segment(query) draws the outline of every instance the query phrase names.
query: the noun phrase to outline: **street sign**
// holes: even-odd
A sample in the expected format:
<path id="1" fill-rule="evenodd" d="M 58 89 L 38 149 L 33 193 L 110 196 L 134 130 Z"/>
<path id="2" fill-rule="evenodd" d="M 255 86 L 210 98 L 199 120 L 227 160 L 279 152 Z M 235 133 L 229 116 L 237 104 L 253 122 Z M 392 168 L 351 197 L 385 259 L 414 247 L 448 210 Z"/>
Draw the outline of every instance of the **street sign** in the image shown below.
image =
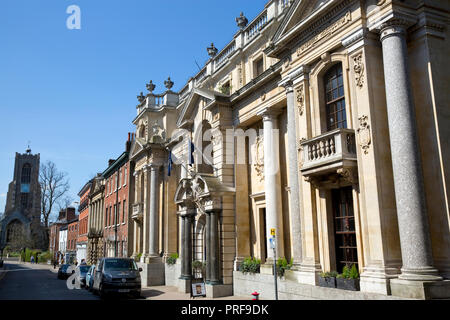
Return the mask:
<path id="1" fill-rule="evenodd" d="M 271 249 L 275 249 L 275 238 L 273 237 L 269 239 L 270 243 L 270 247 Z"/>
<path id="2" fill-rule="evenodd" d="M 271 228 L 271 235 L 274 236 L 275 236 L 275 228 Z"/>

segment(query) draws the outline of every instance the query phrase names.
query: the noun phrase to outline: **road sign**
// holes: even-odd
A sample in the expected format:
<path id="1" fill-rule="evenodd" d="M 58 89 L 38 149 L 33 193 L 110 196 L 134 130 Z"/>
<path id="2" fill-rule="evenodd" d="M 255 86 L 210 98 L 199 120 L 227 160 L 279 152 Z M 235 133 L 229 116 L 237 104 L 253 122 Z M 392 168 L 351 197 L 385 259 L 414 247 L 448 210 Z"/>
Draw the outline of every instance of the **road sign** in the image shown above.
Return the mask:
<path id="1" fill-rule="evenodd" d="M 271 228 L 271 235 L 274 236 L 275 236 L 275 228 Z"/>
<path id="2" fill-rule="evenodd" d="M 270 247 L 271 249 L 275 249 L 275 238 L 274 237 L 269 239 L 270 243 Z"/>

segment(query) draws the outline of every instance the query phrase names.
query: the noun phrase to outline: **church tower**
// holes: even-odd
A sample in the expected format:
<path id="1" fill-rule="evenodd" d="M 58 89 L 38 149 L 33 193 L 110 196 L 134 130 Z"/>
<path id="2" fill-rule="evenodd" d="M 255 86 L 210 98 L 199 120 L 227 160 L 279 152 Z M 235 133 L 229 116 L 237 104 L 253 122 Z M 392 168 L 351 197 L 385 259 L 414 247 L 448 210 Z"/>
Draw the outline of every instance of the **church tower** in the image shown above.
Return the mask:
<path id="1" fill-rule="evenodd" d="M 0 250 L 6 245 L 19 246 L 32 246 L 36 248 L 44 247 L 44 241 L 40 219 L 41 213 L 41 187 L 39 183 L 40 153 L 33 155 L 29 147 L 24 154 L 16 153 L 13 180 L 9 185 L 4 217 L 1 223 Z"/>

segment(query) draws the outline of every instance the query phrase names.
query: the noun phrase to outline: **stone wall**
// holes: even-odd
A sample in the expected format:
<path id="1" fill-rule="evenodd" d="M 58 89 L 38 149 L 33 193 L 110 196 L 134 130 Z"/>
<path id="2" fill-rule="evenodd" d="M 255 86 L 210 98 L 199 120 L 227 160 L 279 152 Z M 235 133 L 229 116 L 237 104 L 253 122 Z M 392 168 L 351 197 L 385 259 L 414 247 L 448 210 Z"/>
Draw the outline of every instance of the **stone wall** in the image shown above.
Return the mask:
<path id="1" fill-rule="evenodd" d="M 278 296 L 279 300 L 396 300 L 403 299 L 396 297 L 357 291 L 352 291 L 314 286 L 305 284 L 301 284 L 284 278 L 278 278 Z M 234 281 L 233 296 L 252 297 L 251 294 L 256 290 L 260 295 L 260 299 L 265 300 L 275 300 L 274 279 L 273 275 L 261 274 L 244 274 L 238 271 L 233 271 Z"/>

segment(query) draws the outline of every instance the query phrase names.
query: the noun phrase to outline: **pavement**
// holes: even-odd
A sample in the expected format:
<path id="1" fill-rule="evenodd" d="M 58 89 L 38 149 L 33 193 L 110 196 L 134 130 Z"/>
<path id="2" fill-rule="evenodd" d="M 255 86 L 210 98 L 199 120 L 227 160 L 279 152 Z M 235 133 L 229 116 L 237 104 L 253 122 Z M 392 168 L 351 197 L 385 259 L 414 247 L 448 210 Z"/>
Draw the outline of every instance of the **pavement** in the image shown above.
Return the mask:
<path id="1" fill-rule="evenodd" d="M 5 300 L 9 299 L 16 300 L 99 300 L 98 296 L 94 295 L 85 289 L 73 290 L 68 289 L 65 281 L 57 279 L 56 275 L 58 271 L 58 266 L 55 270 L 52 265 L 42 264 L 21 263 L 17 261 L 5 261 L 4 270 L 0 270 L 0 300 Z M 176 287 L 170 286 L 154 286 L 150 287 L 143 287 L 141 291 L 141 299 L 152 300 L 251 300 L 253 297 L 244 297 L 232 296 L 212 299 L 204 297 L 191 298 L 189 294 L 180 293 Z"/>

